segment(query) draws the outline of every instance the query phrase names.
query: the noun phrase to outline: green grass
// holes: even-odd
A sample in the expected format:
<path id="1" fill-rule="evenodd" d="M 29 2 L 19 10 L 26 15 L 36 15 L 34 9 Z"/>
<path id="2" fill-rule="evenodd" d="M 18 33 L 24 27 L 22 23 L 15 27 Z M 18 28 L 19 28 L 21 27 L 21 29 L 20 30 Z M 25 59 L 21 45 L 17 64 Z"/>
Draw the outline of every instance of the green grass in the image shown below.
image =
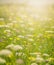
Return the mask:
<path id="1" fill-rule="evenodd" d="M 54 65 L 54 17 L 53 19 L 54 15 L 54 6 L 48 6 L 47 9 L 49 9 L 48 14 L 48 16 L 43 14 L 44 15 L 40 18 L 43 18 L 44 20 L 37 19 L 37 20 L 33 17 L 30 15 L 34 12 L 33 11 L 30 6 L 29 8 L 27 6 L 23 5 L 0 5 L 0 65 Z M 30 11 L 32 11 L 30 14 L 29 11 L 26 10 L 27 7 L 29 10 L 30 7 Z M 45 17 L 47 16 L 48 18 L 46 21 L 44 18 Z"/>

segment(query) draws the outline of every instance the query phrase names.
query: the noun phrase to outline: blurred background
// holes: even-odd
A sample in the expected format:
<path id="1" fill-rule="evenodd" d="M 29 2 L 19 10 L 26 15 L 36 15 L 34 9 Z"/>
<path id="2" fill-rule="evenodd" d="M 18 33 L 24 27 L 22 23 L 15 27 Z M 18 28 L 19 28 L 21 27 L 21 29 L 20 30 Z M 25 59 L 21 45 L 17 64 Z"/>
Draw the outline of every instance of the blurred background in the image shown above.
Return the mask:
<path id="1" fill-rule="evenodd" d="M 39 62 L 41 58 L 41 61 L 42 61 L 41 57 L 39 60 L 39 58 L 41 56 L 44 60 L 45 58 L 44 64 L 47 65 L 54 65 L 54 0 L 0 0 L 0 55 L 1 55 L 1 51 L 3 50 L 6 51 L 3 49 L 6 49 L 6 46 L 11 45 L 8 47 L 12 46 L 11 47 L 14 45 L 20 45 L 24 48 L 22 51 L 19 51 L 25 54 L 20 56 L 21 57 L 17 56 L 15 59 L 15 55 L 14 54 L 17 52 L 13 53 L 13 57 L 12 55 L 11 59 L 10 61 L 9 58 L 4 57 L 5 59 L 9 60 L 5 63 L 5 65 L 22 65 L 20 64 L 14 64 L 14 59 L 15 61 L 17 57 L 18 58 L 22 58 L 23 59 L 22 63 L 23 63 L 24 60 L 24 63 L 26 64 L 22 64 L 23 65 L 31 65 L 33 64 L 30 64 L 34 62 L 38 64 L 34 64 L 37 65 L 43 65 L 43 63 L 36 62 L 36 60 L 37 60 L 35 55 L 29 55 L 33 53 L 36 54 L 34 53 L 38 54 L 36 53 L 37 51 L 39 55 L 40 52 L 42 54 L 39 56 L 38 56 L 38 60 Z M 49 57 L 43 57 L 44 52 L 45 53 L 49 55 Z M 18 46 L 16 47 L 13 48 L 17 48 L 18 50 Z M 4 58 L 2 56 L 0 56 L 0 57 Z M 0 59 L 0 63 L 1 65 L 1 61 Z M 14 51 L 13 49 L 12 53 Z"/>

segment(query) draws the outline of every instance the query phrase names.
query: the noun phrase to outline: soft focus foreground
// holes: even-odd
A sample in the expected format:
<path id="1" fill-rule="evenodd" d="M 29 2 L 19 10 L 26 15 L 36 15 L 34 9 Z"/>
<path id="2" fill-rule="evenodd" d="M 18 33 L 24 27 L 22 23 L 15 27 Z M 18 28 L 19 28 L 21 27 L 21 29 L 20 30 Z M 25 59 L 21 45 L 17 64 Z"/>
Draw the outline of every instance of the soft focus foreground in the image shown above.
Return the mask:
<path id="1" fill-rule="evenodd" d="M 49 5 L 45 6 L 45 9 L 42 5 L 40 9 L 40 6 L 39 6 L 35 8 L 34 6 L 34 8 L 28 5 L 24 4 L 6 4 L 8 5 L 3 4 L 5 5 L 0 5 L 0 65 L 54 65 L 54 5 Z"/>

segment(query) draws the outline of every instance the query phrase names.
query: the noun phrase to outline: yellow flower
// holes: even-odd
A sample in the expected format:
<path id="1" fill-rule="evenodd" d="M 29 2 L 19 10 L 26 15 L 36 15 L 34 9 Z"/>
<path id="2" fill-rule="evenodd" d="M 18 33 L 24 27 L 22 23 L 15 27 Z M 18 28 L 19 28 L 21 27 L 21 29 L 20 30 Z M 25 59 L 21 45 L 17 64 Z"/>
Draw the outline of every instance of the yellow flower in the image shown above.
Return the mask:
<path id="1" fill-rule="evenodd" d="M 16 27 L 18 27 L 18 24 L 13 25 Z"/>
<path id="2" fill-rule="evenodd" d="M 37 59 L 33 57 L 29 57 L 29 60 L 34 61 Z"/>
<path id="3" fill-rule="evenodd" d="M 14 55 L 12 53 L 8 56 L 10 58 Z"/>
<path id="4" fill-rule="evenodd" d="M 26 41 L 23 42 L 26 43 Z"/>
<path id="5" fill-rule="evenodd" d="M 14 38 L 9 38 L 11 40 Z"/>
<path id="6" fill-rule="evenodd" d="M 20 38 L 16 37 L 16 40 L 20 40 Z"/>
<path id="7" fill-rule="evenodd" d="M 44 35 L 45 39 L 47 36 L 48 35 Z"/>
<path id="8" fill-rule="evenodd" d="M 50 58 L 47 60 L 52 61 L 54 60 L 54 58 Z"/>

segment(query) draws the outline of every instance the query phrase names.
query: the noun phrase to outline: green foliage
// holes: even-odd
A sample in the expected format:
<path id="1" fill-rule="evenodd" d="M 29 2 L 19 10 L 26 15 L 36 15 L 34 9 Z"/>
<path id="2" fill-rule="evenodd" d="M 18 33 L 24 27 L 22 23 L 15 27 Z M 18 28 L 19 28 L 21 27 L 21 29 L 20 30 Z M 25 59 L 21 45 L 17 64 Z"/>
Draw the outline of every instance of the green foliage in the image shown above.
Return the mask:
<path id="1" fill-rule="evenodd" d="M 49 8 L 48 15 L 49 16 L 45 15 L 41 16 L 40 14 L 40 18 L 37 19 L 32 15 L 34 11 L 33 10 L 31 7 L 28 7 L 24 5 L 0 5 L 0 65 L 54 65 L 54 17 L 53 19 L 54 15 L 54 7 L 52 6 L 47 7 L 48 10 Z M 34 15 L 38 14 L 36 13 L 36 11 Z M 27 7 L 28 11 L 26 9 Z M 46 18 L 48 19 L 45 19 Z"/>

